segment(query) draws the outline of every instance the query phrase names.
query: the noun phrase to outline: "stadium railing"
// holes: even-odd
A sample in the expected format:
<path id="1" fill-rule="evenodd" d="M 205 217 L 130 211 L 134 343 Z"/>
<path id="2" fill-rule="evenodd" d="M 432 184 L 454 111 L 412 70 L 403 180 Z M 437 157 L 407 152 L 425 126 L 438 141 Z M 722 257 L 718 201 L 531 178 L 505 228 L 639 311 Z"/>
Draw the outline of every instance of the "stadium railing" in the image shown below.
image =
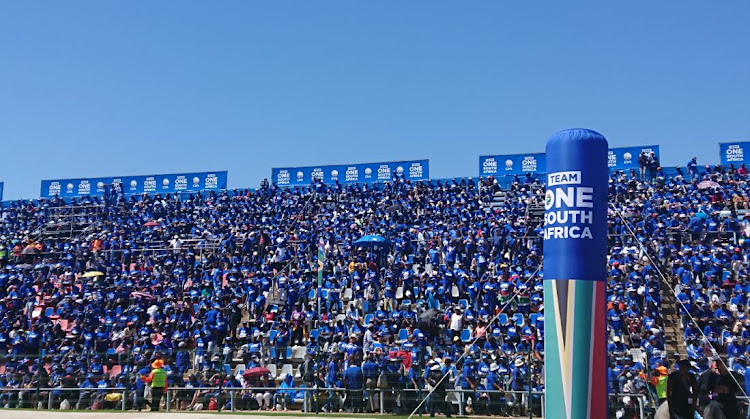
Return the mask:
<path id="1" fill-rule="evenodd" d="M 425 398 L 430 396 L 429 390 L 421 389 L 363 389 L 355 391 L 340 388 L 270 387 L 201 387 L 197 388 L 179 387 L 170 387 L 162 400 L 165 411 L 182 410 L 195 410 L 195 404 L 190 403 L 190 408 L 184 409 L 185 394 L 198 391 L 202 394 L 200 410 L 209 411 L 208 400 L 216 400 L 216 412 L 222 411 L 226 405 L 231 411 L 258 410 L 258 406 L 248 409 L 238 409 L 238 401 L 253 401 L 259 393 L 274 408 L 280 401 L 275 394 L 293 394 L 288 403 L 304 413 L 320 413 L 325 405 L 335 404 L 335 410 L 351 407 L 351 398 L 358 394 L 362 397 L 357 407 L 383 414 L 397 412 L 405 415 L 414 411 L 419 415 L 428 414 L 433 401 Z M 31 388 L 0 388 L 0 410 L 5 410 L 6 403 L 11 408 L 30 408 L 40 410 L 58 410 L 66 399 L 70 409 L 76 408 L 79 399 L 85 403 L 77 408 L 90 409 L 95 400 L 100 410 L 131 410 L 135 408 L 135 390 L 116 387 L 88 388 L 50 387 Z M 544 418 L 545 392 L 445 389 L 445 398 L 452 410 L 460 416 L 510 416 Z M 650 413 L 645 394 L 610 394 L 610 413 L 613 417 L 619 409 L 630 414 L 637 414 L 639 418 L 646 419 Z M 477 392 L 484 396 L 477 399 Z M 369 404 L 372 397 L 374 404 Z M 367 409 L 368 405 L 376 408 Z"/>

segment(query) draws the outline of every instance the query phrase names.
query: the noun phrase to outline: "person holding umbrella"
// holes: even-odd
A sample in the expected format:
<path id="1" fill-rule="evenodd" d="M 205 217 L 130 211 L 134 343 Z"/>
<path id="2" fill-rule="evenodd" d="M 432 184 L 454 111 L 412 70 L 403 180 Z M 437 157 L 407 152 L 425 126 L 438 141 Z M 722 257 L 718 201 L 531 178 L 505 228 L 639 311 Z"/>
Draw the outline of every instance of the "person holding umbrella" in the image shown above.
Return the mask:
<path id="1" fill-rule="evenodd" d="M 161 399 L 167 388 L 167 373 L 163 368 L 164 364 L 161 359 L 156 359 L 152 364 L 152 372 L 147 376 L 141 375 L 140 379 L 145 383 L 151 383 L 151 404 L 150 402 L 151 411 L 159 411 Z"/>

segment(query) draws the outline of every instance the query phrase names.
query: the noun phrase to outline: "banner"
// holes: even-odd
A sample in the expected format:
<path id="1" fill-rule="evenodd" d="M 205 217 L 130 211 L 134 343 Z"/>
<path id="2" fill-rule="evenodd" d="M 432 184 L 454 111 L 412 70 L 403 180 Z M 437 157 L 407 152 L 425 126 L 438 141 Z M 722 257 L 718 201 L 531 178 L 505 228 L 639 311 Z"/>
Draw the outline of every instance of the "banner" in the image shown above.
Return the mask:
<path id="1" fill-rule="evenodd" d="M 479 156 L 479 176 L 496 176 L 546 173 L 546 158 L 545 153 L 532 153 L 528 154 L 502 155 Z M 660 158 L 659 145 L 653 145 L 651 146 L 621 147 L 608 149 L 607 164 L 610 170 L 621 170 L 638 169 L 638 157 L 642 151 L 649 152 L 653 152 L 656 157 Z"/>
<path id="2" fill-rule="evenodd" d="M 502 155 L 486 156 L 479 156 L 479 170 L 480 176 L 492 176 L 513 175 L 531 173 L 545 173 L 546 169 L 546 161 L 544 153 L 534 153 L 532 154 Z"/>
<path id="3" fill-rule="evenodd" d="M 732 164 L 736 167 L 748 162 L 746 159 L 744 150 L 747 149 L 750 151 L 750 142 L 734 142 L 730 143 L 719 143 L 720 151 L 720 161 L 722 166 L 727 166 Z"/>
<path id="4" fill-rule="evenodd" d="M 0 182 L 0 201 L 2 201 L 3 197 L 4 186 L 4 182 Z"/>
<path id="5" fill-rule="evenodd" d="M 327 184 L 333 184 L 337 182 L 341 184 L 387 182 L 394 180 L 394 173 L 402 174 L 405 179 L 414 181 L 429 179 L 429 160 L 415 160 L 411 161 L 388 162 L 344 165 L 335 165 L 300 167 L 272 168 L 272 182 L 280 186 L 305 186 L 311 184 L 313 179 L 320 179 Z"/>
<path id="6" fill-rule="evenodd" d="M 648 153 L 653 152 L 656 157 L 660 160 L 660 153 L 658 145 L 651 145 L 649 146 L 621 147 L 613 148 L 608 149 L 608 162 L 607 164 L 610 170 L 624 170 L 637 169 L 639 168 L 638 159 L 641 152 L 645 152 Z"/>
<path id="7" fill-rule="evenodd" d="M 63 198 L 69 198 L 87 196 L 100 196 L 114 188 L 127 195 L 136 194 L 160 194 L 217 190 L 225 190 L 227 186 L 228 171 L 218 171 L 214 172 L 207 172 L 137 176 L 131 176 L 45 180 L 41 181 L 41 198 L 52 198 L 56 196 Z"/>

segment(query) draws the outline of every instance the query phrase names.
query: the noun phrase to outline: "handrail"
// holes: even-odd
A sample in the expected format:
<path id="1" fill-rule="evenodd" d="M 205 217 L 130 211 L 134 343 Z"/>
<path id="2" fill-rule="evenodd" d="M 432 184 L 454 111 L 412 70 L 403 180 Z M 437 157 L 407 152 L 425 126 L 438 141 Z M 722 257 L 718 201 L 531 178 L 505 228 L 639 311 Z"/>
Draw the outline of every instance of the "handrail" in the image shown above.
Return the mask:
<path id="1" fill-rule="evenodd" d="M 164 395 L 167 412 L 171 410 L 174 399 L 174 393 L 183 391 L 207 393 L 217 392 L 229 394 L 229 401 L 232 411 L 237 411 L 235 401 L 238 393 L 259 392 L 275 394 L 284 394 L 290 392 L 303 393 L 302 401 L 302 410 L 308 414 L 313 407 L 313 403 L 317 405 L 316 410 L 320 409 L 320 399 L 321 393 L 327 393 L 328 397 L 338 398 L 337 394 L 341 392 L 348 393 L 352 391 L 361 392 L 361 402 L 372 397 L 377 397 L 380 415 L 386 413 L 384 400 L 395 395 L 411 393 L 416 393 L 417 401 L 432 394 L 425 389 L 366 388 L 363 384 L 362 388 L 356 389 L 329 387 L 290 387 L 286 388 L 249 386 L 243 387 L 210 386 L 202 387 L 169 387 Z M 14 392 L 47 393 L 47 409 L 53 410 L 55 392 L 60 392 L 121 393 L 120 409 L 124 411 L 128 408 L 133 408 L 136 396 L 136 390 L 119 387 L 93 387 L 89 388 L 69 387 L 48 387 L 32 388 L 0 387 L 0 399 L 5 394 Z M 480 390 L 453 388 L 446 388 L 445 395 L 458 394 L 460 398 L 449 401 L 450 404 L 458 404 L 459 415 L 463 417 L 466 402 L 468 398 L 463 395 L 468 393 L 474 396 L 478 392 L 490 395 L 514 396 L 513 402 L 507 406 L 532 408 L 531 401 L 528 397 L 539 398 L 538 402 L 534 402 L 535 406 L 539 407 L 541 415 L 536 417 L 545 417 L 544 404 L 546 393 L 542 391 Z M 615 393 L 609 393 L 608 398 L 623 398 L 628 397 L 635 400 L 638 404 L 639 418 L 646 419 L 645 395 L 641 394 Z M 132 406 L 127 404 L 129 400 L 132 394 L 133 400 Z M 40 408 L 40 400 L 34 400 L 37 404 L 36 409 Z M 292 402 L 298 401 L 300 397 L 295 397 Z"/>

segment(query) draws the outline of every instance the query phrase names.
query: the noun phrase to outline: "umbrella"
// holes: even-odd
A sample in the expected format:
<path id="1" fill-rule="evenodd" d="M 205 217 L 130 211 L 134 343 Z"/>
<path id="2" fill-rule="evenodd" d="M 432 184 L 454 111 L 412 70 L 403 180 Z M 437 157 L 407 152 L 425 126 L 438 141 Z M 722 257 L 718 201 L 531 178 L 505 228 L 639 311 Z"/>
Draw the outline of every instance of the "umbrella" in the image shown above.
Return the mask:
<path id="1" fill-rule="evenodd" d="M 159 225 L 161 224 L 156 221 L 149 221 L 145 223 L 144 222 L 143 227 L 156 227 L 161 226 Z"/>
<path id="2" fill-rule="evenodd" d="M 83 274 L 82 277 L 87 278 L 93 277 L 102 276 L 105 274 L 99 271 L 90 271 Z"/>
<path id="3" fill-rule="evenodd" d="M 28 246 L 24 248 L 22 252 L 23 255 L 36 255 L 40 253 L 38 249 L 36 247 L 30 246 Z"/>
<path id="4" fill-rule="evenodd" d="M 243 372 L 243 378 L 247 380 L 252 379 L 259 378 L 270 374 L 270 369 L 263 367 L 255 367 L 248 369 Z"/>
<path id="5" fill-rule="evenodd" d="M 19 264 L 14 266 L 16 267 L 14 268 L 23 269 L 30 269 L 34 267 L 30 264 Z"/>
<path id="6" fill-rule="evenodd" d="M 139 291 L 135 291 L 131 293 L 131 296 L 138 298 L 140 297 L 141 298 L 152 299 L 154 298 L 151 294 L 144 292 Z"/>
<path id="7" fill-rule="evenodd" d="M 362 237 L 353 243 L 354 245 L 362 247 L 386 246 L 390 244 L 390 241 L 383 237 L 378 235 L 368 235 Z"/>
<path id="8" fill-rule="evenodd" d="M 709 180 L 704 180 L 697 184 L 698 189 L 718 188 L 720 186 L 717 182 Z"/>
<path id="9" fill-rule="evenodd" d="M 434 309 L 428 309 L 419 315 L 419 320 L 426 321 L 431 319 L 433 320 L 437 317 L 438 311 Z"/>

